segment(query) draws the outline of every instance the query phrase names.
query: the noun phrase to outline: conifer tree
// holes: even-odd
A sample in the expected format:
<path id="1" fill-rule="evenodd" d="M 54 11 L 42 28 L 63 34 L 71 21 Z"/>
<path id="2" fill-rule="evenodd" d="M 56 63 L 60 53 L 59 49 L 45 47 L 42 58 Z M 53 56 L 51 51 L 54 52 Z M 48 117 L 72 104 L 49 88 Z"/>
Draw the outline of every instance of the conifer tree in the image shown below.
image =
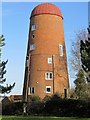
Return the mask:
<path id="1" fill-rule="evenodd" d="M 12 85 L 8 85 L 8 84 L 5 86 L 1 84 L 4 84 L 6 80 L 6 78 L 4 78 L 5 73 L 6 75 L 6 70 L 5 70 L 7 62 L 8 62 L 8 60 L 6 61 L 1 61 L 1 50 L 4 45 L 5 45 L 5 41 L 4 43 L 5 39 L 3 35 L 1 35 L 0 38 L 0 93 L 2 94 L 6 93 L 10 93 L 12 89 L 15 85 L 15 83 Z"/>
<path id="2" fill-rule="evenodd" d="M 80 49 L 81 57 L 82 67 L 85 72 L 86 72 L 87 76 L 87 81 L 90 82 L 90 24 L 88 30 L 87 28 L 88 32 L 88 39 L 87 41 L 86 39 L 84 43 L 83 40 L 81 40 L 80 45 Z"/>
<path id="3" fill-rule="evenodd" d="M 85 78 L 84 72 L 81 68 L 78 72 L 76 80 L 74 81 L 75 85 L 75 93 L 78 99 L 85 99 L 87 96 L 87 86 Z"/>

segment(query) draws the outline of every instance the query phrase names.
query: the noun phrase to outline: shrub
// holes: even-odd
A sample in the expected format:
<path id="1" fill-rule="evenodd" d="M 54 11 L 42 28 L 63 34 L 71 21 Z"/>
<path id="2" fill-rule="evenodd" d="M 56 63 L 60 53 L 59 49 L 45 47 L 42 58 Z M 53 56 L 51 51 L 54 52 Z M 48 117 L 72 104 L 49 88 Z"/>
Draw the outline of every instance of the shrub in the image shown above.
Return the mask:
<path id="1" fill-rule="evenodd" d="M 3 107 L 2 108 L 2 114 L 5 115 L 21 115 L 23 111 L 23 103 L 21 102 L 17 102 L 15 103 L 11 103 Z"/>
<path id="2" fill-rule="evenodd" d="M 60 96 L 54 95 L 51 97 L 47 97 L 43 100 L 42 101 L 40 100 L 34 99 L 33 98 L 31 102 L 28 102 L 27 107 L 27 111 L 29 115 L 42 115 L 49 116 L 47 115 L 52 116 L 62 116 L 66 117 L 64 116 L 68 117 L 66 116 L 71 117 L 90 117 L 90 103 L 89 99 L 87 102 L 87 100 L 71 99 L 62 99 Z M 2 111 L 3 115 L 18 115 L 23 114 L 23 102 L 19 102 L 15 103 L 11 103 L 3 107 Z"/>
<path id="3" fill-rule="evenodd" d="M 38 96 L 34 96 L 30 95 L 29 97 L 28 95 L 28 102 L 36 101 L 40 101 L 42 99 Z"/>

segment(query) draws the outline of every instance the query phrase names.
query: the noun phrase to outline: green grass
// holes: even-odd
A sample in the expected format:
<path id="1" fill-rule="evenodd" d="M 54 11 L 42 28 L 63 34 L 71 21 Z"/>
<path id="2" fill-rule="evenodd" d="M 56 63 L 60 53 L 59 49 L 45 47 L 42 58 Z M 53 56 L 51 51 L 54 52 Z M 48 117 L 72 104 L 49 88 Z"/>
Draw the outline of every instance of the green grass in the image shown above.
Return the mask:
<path id="1" fill-rule="evenodd" d="M 84 118 L 70 117 L 33 117 L 29 116 L 25 117 L 26 116 L 4 116 L 3 115 L 2 120 L 90 120 L 90 118 Z"/>

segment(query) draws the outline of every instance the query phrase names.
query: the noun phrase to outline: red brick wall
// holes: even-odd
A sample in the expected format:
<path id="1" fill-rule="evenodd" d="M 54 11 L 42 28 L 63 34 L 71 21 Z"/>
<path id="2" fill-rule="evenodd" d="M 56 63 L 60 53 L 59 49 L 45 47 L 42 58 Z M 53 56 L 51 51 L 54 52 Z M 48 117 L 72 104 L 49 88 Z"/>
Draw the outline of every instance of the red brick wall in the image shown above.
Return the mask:
<path id="1" fill-rule="evenodd" d="M 63 21 L 61 17 L 55 15 L 43 14 L 42 15 L 38 15 L 31 18 L 31 20 L 30 25 L 35 24 L 36 26 L 36 30 L 34 31 L 30 31 L 29 36 L 29 45 L 34 43 L 36 45 L 36 49 L 34 51 L 30 52 L 28 52 L 30 56 L 31 53 L 31 62 L 29 68 L 30 66 L 30 71 L 29 86 L 35 87 L 35 94 L 33 95 L 37 95 L 41 97 L 41 98 L 45 97 L 46 93 L 45 90 L 46 86 L 51 86 L 52 88 L 52 89 L 51 93 L 46 94 L 48 95 L 52 95 L 53 93 L 53 80 L 45 80 L 45 72 L 52 71 L 52 64 L 48 64 L 47 59 L 48 61 L 48 57 L 52 57 L 52 55 L 56 55 L 52 58 L 54 58 L 54 93 L 57 92 L 59 92 L 61 96 L 62 95 L 64 94 L 64 88 L 68 89 L 69 87 L 68 77 L 67 68 L 66 52 L 64 38 Z M 59 44 L 62 44 L 63 46 L 63 56 L 60 56 L 59 49 Z M 33 33 L 35 37 L 33 39 L 32 37 Z"/>

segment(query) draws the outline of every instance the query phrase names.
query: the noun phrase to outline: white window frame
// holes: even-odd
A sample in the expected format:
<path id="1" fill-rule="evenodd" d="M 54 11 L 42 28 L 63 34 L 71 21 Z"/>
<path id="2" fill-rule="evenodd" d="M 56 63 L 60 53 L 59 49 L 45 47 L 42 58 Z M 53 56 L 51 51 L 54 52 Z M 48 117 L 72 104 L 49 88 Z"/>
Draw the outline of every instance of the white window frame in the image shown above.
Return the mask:
<path id="1" fill-rule="evenodd" d="M 48 58 L 48 64 L 52 64 L 52 58 Z"/>
<path id="2" fill-rule="evenodd" d="M 53 80 L 53 72 L 46 72 L 45 75 L 45 79 L 48 80 Z M 50 74 L 52 74 L 52 78 L 50 78 Z M 47 74 L 48 74 L 48 75 L 47 76 Z"/>
<path id="3" fill-rule="evenodd" d="M 59 50 L 60 56 L 63 56 L 63 45 L 59 44 Z"/>
<path id="4" fill-rule="evenodd" d="M 34 87 L 30 87 L 30 94 L 34 94 L 35 92 L 35 88 Z M 34 93 L 33 91 L 34 88 Z"/>
<path id="5" fill-rule="evenodd" d="M 31 26 L 31 31 L 32 31 L 36 30 L 36 26 L 37 25 L 33 24 Z"/>
<path id="6" fill-rule="evenodd" d="M 30 51 L 35 50 L 36 47 L 35 44 L 31 44 L 30 47 Z"/>
<path id="7" fill-rule="evenodd" d="M 46 86 L 46 93 L 51 93 L 51 86 Z M 47 88 L 50 88 L 50 92 L 47 91 Z"/>

